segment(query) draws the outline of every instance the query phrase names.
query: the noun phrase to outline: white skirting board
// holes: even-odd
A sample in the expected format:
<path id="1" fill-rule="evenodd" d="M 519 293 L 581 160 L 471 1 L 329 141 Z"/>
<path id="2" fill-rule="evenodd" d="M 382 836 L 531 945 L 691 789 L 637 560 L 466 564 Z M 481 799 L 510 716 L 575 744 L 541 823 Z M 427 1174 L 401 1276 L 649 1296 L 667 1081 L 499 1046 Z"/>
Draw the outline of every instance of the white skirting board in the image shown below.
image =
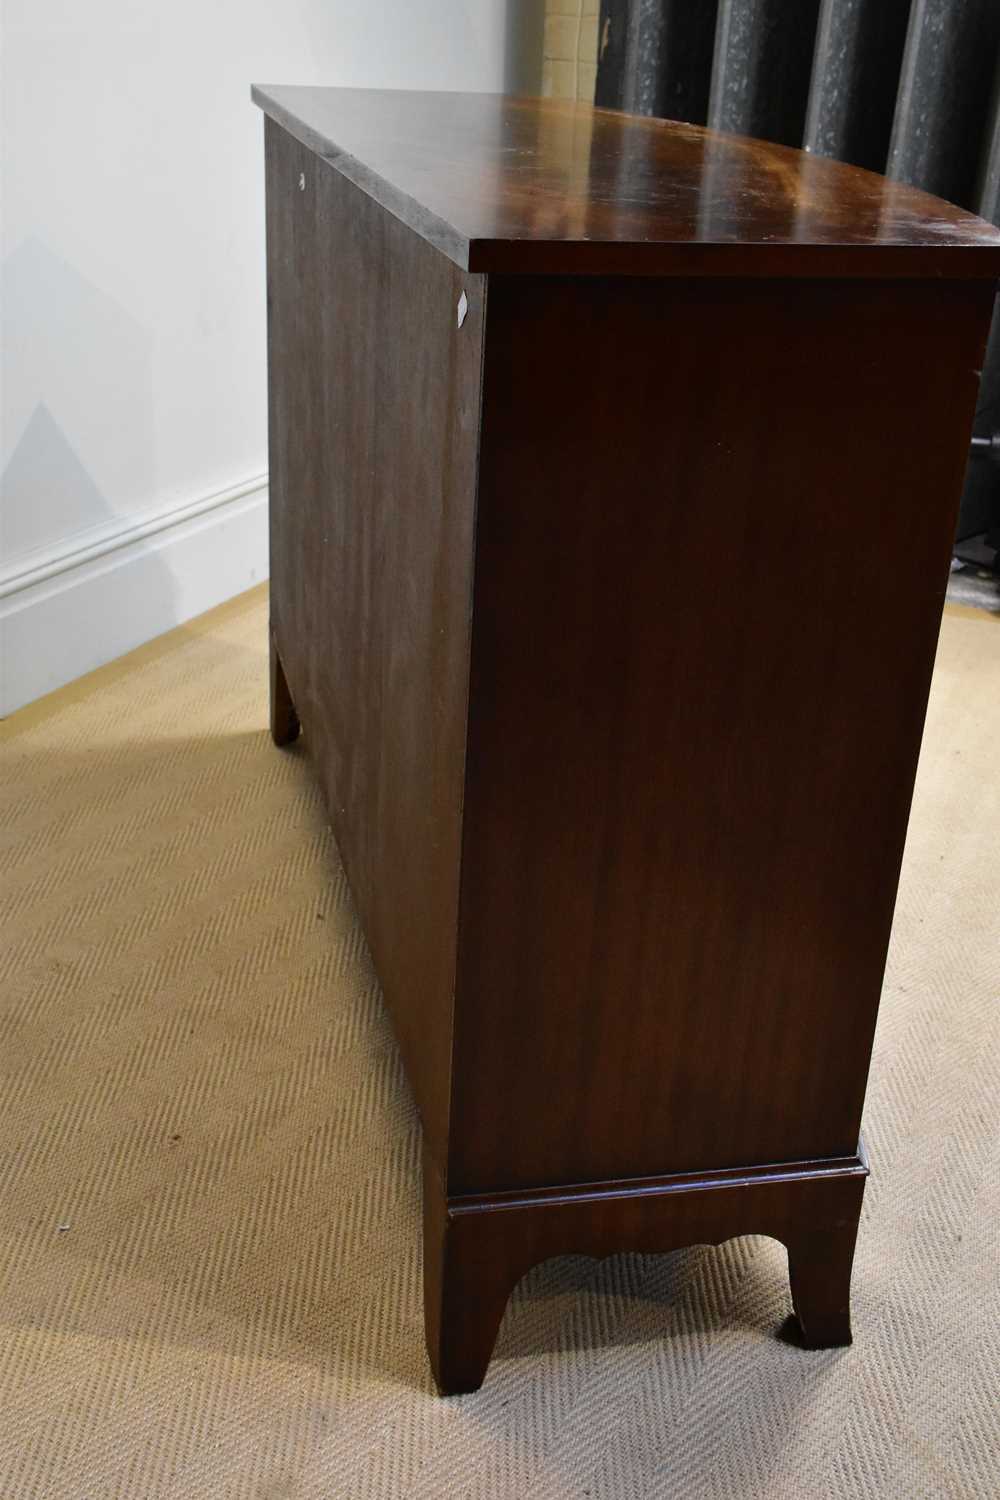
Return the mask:
<path id="1" fill-rule="evenodd" d="M 268 575 L 267 532 L 267 475 L 259 475 L 224 490 L 171 509 L 105 525 L 80 534 L 58 547 L 14 560 L 8 569 L 0 568 L 0 717 L 5 715 L 263 581 Z"/>

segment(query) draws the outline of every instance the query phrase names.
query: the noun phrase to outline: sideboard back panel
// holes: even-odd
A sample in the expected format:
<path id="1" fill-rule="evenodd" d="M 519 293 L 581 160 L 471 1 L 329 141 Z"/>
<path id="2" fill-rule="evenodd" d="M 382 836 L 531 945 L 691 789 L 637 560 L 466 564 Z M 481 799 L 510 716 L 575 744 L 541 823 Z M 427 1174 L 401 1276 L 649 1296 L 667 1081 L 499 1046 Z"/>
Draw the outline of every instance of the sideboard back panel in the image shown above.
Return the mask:
<path id="1" fill-rule="evenodd" d="M 272 622 L 281 659 L 416 1095 L 430 1148 L 441 1159 L 446 1128 L 455 957 L 484 287 L 280 127 L 267 121 L 267 148 Z M 459 328 L 458 303 L 464 292 L 468 309 Z"/>

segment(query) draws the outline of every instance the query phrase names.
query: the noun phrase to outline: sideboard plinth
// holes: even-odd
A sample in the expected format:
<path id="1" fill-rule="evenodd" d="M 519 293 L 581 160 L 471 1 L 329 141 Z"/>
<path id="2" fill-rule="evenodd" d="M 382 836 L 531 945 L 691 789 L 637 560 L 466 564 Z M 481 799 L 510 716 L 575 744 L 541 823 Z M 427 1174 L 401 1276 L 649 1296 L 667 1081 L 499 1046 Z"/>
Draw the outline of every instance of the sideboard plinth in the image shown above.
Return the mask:
<path id="1" fill-rule="evenodd" d="M 505 1307 L 513 1288 L 532 1266 L 556 1255 L 583 1254 L 599 1257 L 621 1252 L 664 1253 L 695 1244 L 717 1244 L 745 1233 L 771 1236 L 786 1245 L 799 1342 L 808 1349 L 850 1345 L 850 1284 L 855 1242 L 868 1167 L 862 1144 L 853 1157 L 536 1190 L 447 1197 L 430 1154 L 424 1154 L 424 1271 L 426 1335 L 434 1379 L 443 1395 L 476 1391 L 483 1382 Z"/>

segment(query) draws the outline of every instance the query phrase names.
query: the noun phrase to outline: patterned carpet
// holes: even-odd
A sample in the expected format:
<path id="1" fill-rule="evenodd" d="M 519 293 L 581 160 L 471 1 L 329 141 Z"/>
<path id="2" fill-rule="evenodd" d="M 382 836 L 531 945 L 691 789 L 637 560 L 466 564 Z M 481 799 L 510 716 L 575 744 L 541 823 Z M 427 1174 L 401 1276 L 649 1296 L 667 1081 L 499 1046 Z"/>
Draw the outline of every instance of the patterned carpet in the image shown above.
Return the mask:
<path id="1" fill-rule="evenodd" d="M 303 746 L 279 754 L 265 735 L 266 598 L 260 589 L 12 717 L 2 729 L 3 939 L 0 955 L 0 1496 L 5 1500 L 486 1498 L 496 1500 L 741 1497 L 983 1497 L 1000 1495 L 998 1173 L 1000 623 L 956 610 L 946 616 L 907 852 L 866 1117 L 872 1168 L 856 1269 L 854 1349 L 807 1354 L 773 1337 L 789 1308 L 784 1251 L 762 1238 L 665 1257 L 568 1258 L 541 1266 L 517 1289 L 482 1393 L 446 1402 L 433 1395 L 422 1344 L 418 1208 L 418 1127 Z"/>

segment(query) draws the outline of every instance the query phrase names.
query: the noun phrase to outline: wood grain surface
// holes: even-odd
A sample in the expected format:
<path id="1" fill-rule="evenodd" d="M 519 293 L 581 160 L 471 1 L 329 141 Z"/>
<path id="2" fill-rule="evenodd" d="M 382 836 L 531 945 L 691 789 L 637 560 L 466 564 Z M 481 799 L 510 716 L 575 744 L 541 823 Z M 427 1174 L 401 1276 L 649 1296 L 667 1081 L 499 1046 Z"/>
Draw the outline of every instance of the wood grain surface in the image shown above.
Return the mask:
<path id="1" fill-rule="evenodd" d="M 449 1193 L 843 1155 L 856 1149 L 870 1051 L 992 291 L 983 283 L 743 282 L 491 278 L 486 342 Z"/>
<path id="2" fill-rule="evenodd" d="M 858 168 L 768 142 L 711 132 L 701 127 L 602 110 L 577 102 L 476 94 L 344 89 L 307 86 L 257 86 L 253 98 L 269 116 L 465 269 L 494 272 L 746 276 L 995 276 L 1000 274 L 1000 230 L 952 204 Z"/>
<path id="3" fill-rule="evenodd" d="M 320 778 L 350 884 L 396 1028 L 430 1143 L 443 1157 L 448 1103 L 466 709 L 483 297 L 482 278 L 463 276 L 452 264 L 277 126 L 267 129 L 272 625 L 283 675 Z M 289 729 L 289 709 L 280 693 L 273 717 L 279 738 Z M 463 290 L 469 307 L 460 329 L 456 310 Z"/>

